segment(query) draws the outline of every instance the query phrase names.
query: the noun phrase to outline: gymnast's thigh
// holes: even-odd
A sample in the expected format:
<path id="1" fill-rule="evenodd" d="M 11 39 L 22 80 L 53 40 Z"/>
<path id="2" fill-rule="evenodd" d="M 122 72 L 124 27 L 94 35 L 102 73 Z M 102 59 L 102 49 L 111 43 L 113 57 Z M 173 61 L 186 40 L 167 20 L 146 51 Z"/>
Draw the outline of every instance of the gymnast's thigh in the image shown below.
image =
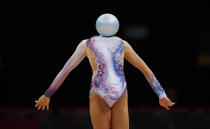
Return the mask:
<path id="1" fill-rule="evenodd" d="M 92 125 L 94 129 L 110 129 L 111 115 L 111 110 L 106 103 L 103 98 L 102 98 L 97 94 L 93 91 L 90 95 L 90 114 Z"/>
<path id="2" fill-rule="evenodd" d="M 113 105 L 112 110 L 111 116 L 112 118 L 112 129 L 129 129 L 129 120 L 128 105 L 128 97 L 127 90 L 124 95 Z"/>

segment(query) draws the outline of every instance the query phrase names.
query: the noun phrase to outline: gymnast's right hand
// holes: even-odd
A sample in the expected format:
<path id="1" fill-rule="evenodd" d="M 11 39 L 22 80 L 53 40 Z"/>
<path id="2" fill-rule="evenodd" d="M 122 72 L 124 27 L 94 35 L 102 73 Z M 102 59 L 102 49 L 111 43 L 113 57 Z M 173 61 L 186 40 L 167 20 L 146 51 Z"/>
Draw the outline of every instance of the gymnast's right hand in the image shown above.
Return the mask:
<path id="1" fill-rule="evenodd" d="M 44 110 L 46 108 L 48 111 L 49 109 L 50 98 L 46 96 L 42 95 L 38 100 L 35 100 L 35 104 L 36 102 L 35 107 L 36 108 L 38 109 L 36 110 L 40 110 L 40 109 Z"/>

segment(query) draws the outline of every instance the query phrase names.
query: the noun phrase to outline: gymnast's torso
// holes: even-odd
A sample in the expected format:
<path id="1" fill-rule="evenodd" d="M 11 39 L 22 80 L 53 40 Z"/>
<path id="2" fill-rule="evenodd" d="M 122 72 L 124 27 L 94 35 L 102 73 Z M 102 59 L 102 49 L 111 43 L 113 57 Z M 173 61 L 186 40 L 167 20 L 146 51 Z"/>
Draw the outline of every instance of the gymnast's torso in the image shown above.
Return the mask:
<path id="1" fill-rule="evenodd" d="M 124 66 L 124 41 L 117 37 L 111 37 L 95 36 L 87 40 L 86 45 L 87 43 L 87 56 L 89 60 L 93 73 L 91 81 L 90 95 L 94 90 L 94 92 L 102 97 L 107 103 L 110 107 L 120 98 L 122 97 L 125 92 L 127 88 L 127 84 L 125 78 L 123 64 Z"/>

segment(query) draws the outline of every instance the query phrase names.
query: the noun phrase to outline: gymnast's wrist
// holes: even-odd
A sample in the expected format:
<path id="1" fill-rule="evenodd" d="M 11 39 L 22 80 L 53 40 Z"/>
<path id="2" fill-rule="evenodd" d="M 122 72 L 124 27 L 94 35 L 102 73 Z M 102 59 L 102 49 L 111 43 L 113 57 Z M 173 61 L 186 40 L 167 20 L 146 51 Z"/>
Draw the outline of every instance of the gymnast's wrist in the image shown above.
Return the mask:
<path id="1" fill-rule="evenodd" d="M 166 93 L 162 93 L 164 94 L 159 95 L 159 99 L 161 99 L 167 97 Z"/>
<path id="2" fill-rule="evenodd" d="M 42 95 L 48 98 L 51 98 L 51 95 L 50 95 L 46 93 L 45 93 Z"/>

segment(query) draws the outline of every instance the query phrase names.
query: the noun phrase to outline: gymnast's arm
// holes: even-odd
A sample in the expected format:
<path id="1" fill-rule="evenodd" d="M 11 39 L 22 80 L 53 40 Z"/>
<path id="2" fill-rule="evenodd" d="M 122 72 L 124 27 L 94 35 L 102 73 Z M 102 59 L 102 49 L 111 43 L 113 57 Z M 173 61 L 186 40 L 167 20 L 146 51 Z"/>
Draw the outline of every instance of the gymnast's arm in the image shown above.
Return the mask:
<path id="1" fill-rule="evenodd" d="M 127 61 L 128 61 L 134 66 L 141 71 L 149 83 L 153 90 L 158 96 L 159 97 L 159 101 L 160 105 L 166 108 L 167 109 L 169 109 L 168 105 L 169 106 L 171 106 L 175 104 L 171 102 L 166 95 L 165 91 L 164 90 L 153 73 L 148 67 L 145 63 L 137 54 L 133 49 L 130 44 L 125 41 L 124 42 L 125 48 L 124 52 L 124 56 Z"/>
<path id="2" fill-rule="evenodd" d="M 80 42 L 75 51 L 68 61 L 66 63 L 62 69 L 57 75 L 54 80 L 44 94 L 36 101 L 36 105 L 34 106 L 38 108 L 38 111 L 41 107 L 43 111 L 45 107 L 49 110 L 49 105 L 50 97 L 56 92 L 68 75 L 81 61 L 85 58 L 87 53 L 86 52 L 87 48 L 86 44 L 86 40 L 82 40 L 84 41 Z"/>

